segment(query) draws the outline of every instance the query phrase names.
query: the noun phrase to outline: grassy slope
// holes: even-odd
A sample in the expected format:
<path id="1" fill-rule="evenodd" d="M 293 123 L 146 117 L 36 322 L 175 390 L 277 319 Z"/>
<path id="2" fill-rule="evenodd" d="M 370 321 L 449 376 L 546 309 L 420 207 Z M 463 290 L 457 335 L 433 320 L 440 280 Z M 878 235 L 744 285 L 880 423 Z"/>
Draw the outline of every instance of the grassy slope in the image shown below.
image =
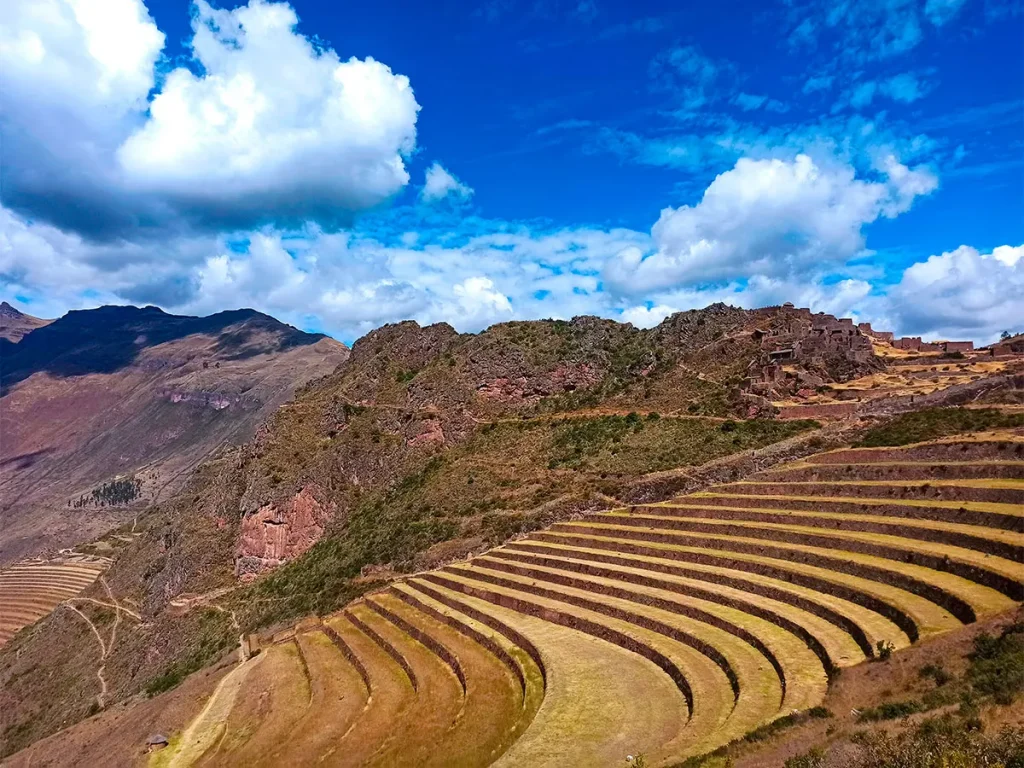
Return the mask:
<path id="1" fill-rule="evenodd" d="M 906 413 L 868 431 L 857 445 L 863 447 L 901 446 L 963 433 L 1024 426 L 1024 414 L 1007 414 L 995 409 L 929 408 L 923 410 Z"/>
<path id="2" fill-rule="evenodd" d="M 261 580 L 237 601 L 251 627 L 308 613 L 330 611 L 362 592 L 365 583 L 353 581 L 367 564 L 391 564 L 401 571 L 428 566 L 437 558 L 458 554 L 460 543 L 467 549 L 497 544 L 514 534 L 539 528 L 571 510 L 606 506 L 605 496 L 615 496 L 620 486 L 647 472 L 674 467 L 696 465 L 741 450 L 763 446 L 810 428 L 809 422 L 723 422 L 662 417 L 608 416 L 503 422 L 482 426 L 462 445 L 429 460 L 421 471 L 408 475 L 388 491 L 370 494 L 357 505 L 340 529 L 317 544 L 307 555 Z M 432 545 L 450 543 L 431 552 Z"/>
<path id="3" fill-rule="evenodd" d="M 595 318 L 506 324 L 466 337 L 441 324 L 422 329 L 409 322 L 376 330 L 355 345 L 348 363 L 333 374 L 305 387 L 243 448 L 221 454 L 198 471 L 186 490 L 139 521 L 140 535 L 109 571 L 108 580 L 118 596 L 134 600 L 148 621 L 123 628 L 106 672 L 115 702 L 147 687 L 164 687 L 231 642 L 231 627 L 192 610 L 183 616 L 169 609 L 173 597 L 231 586 L 240 515 L 269 504 L 282 505 L 308 487 L 335 514 L 324 539 L 301 558 L 250 586 L 218 599 L 248 629 L 338 607 L 373 584 L 373 574 L 361 575 L 366 567 L 420 568 L 481 548 L 585 508 L 601 507 L 627 482 L 649 472 L 692 465 L 792 436 L 810 423 L 726 422 L 710 419 L 647 418 L 653 411 L 725 418 L 738 406 L 734 391 L 757 348 L 733 335 L 750 324 L 764 325 L 766 317 L 720 306 L 678 315 L 650 332 Z M 19 656 L 0 651 L 0 732 L 12 727 L 19 736 L 2 745 L 8 752 L 86 713 L 51 680 L 74 680 L 66 689 L 87 690 L 95 681 L 93 661 L 55 653 L 47 637 L 82 639 L 82 628 L 67 616 L 56 615 L 39 626 L 40 634 L 18 643 Z M 580 408 L 619 413 L 642 411 L 643 417 L 567 415 Z M 51 677 L 27 673 L 38 664 L 56 669 Z M 50 706 L 44 713 L 32 703 L 42 700 Z M 25 682 L 10 687 L 12 675 Z"/>
<path id="4" fill-rule="evenodd" d="M 1021 612 L 998 617 L 892 654 L 891 658 L 847 670 L 830 691 L 823 706 L 806 715 L 783 719 L 712 755 L 685 761 L 684 768 L 760 768 L 765 765 L 789 768 L 822 768 L 837 765 L 859 768 L 942 768 L 993 765 L 1018 768 L 1024 761 L 1024 628 Z"/>

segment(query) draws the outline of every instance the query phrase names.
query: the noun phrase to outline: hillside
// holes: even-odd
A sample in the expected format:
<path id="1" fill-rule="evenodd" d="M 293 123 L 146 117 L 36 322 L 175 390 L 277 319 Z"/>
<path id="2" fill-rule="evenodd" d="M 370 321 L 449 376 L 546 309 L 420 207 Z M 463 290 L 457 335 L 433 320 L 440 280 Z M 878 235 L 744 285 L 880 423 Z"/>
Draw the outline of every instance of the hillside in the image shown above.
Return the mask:
<path id="1" fill-rule="evenodd" d="M 304 333 L 251 310 L 224 312 L 204 318 L 172 316 L 155 308 L 106 307 L 74 312 L 29 332 L 18 343 L 5 346 L 0 403 L 0 467 L 0 493 L 5 524 L 0 536 L 0 564 L 88 541 L 133 516 L 148 504 L 174 494 L 197 464 L 223 446 L 241 442 L 303 383 L 331 372 L 348 356 L 346 347 L 321 335 Z"/>
<path id="2" fill-rule="evenodd" d="M 693 738 L 712 731 L 726 741 L 782 714 L 820 701 L 835 670 L 873 656 L 875 639 L 902 645 L 1014 604 L 1012 562 L 988 582 L 975 565 L 989 550 L 963 558 L 956 588 L 931 558 L 907 578 L 921 540 L 959 547 L 948 532 L 962 523 L 932 512 L 908 534 L 888 520 L 926 501 L 862 511 L 872 492 L 932 499 L 907 458 L 891 460 L 914 488 L 865 464 L 850 484 L 800 478 L 829 470 L 799 464 L 740 486 L 727 484 L 856 440 L 870 420 L 916 406 L 901 379 L 842 401 L 839 387 L 892 369 L 872 338 L 849 322 L 785 306 L 749 311 L 718 305 L 675 315 L 650 331 L 595 318 L 499 324 L 478 335 L 407 322 L 382 328 L 357 341 L 345 365 L 302 388 L 246 444 L 205 461 L 181 493 L 154 506 L 118 534 L 127 541 L 102 580 L 84 593 L 105 605 L 54 613 L 0 649 L 0 729 L 6 754 L 103 708 L 131 707 L 143 691 L 183 705 L 174 688 L 236 647 L 267 650 L 221 679 L 228 697 L 213 710 L 233 722 L 193 720 L 191 734 L 247 733 L 266 716 L 266 738 L 221 744 L 239 762 L 274 753 L 293 728 L 312 735 L 344 732 L 357 721 L 292 720 L 301 701 L 358 701 L 383 684 L 372 721 L 425 710 L 428 690 L 458 681 L 464 708 L 488 689 L 495 711 L 475 710 L 473 721 L 494 729 L 459 733 L 458 744 L 473 765 L 505 751 L 541 765 L 559 750 L 544 732 L 572 736 L 565 703 L 586 700 L 597 732 L 626 723 L 625 703 L 647 700 L 638 725 L 608 750 L 643 748 L 664 761 L 721 745 Z M 677 608 L 672 589 L 633 568 L 697 580 L 697 566 L 647 567 L 666 545 L 720 551 L 709 565 L 740 572 L 746 553 L 776 559 L 770 595 L 741 573 L 729 574 L 727 599 L 702 588 L 700 602 Z M 992 505 L 1016 508 L 1016 475 L 985 475 L 987 456 L 971 474 L 950 476 L 956 506 Z M 1015 362 L 934 384 L 922 405 L 1020 387 Z M 95 655 L 61 656 L 59 648 L 96 645 L 86 620 L 118 630 L 103 648 L 103 700 L 97 700 Z M 371 721 L 359 744 L 401 764 L 420 737 L 377 742 Z M 1019 428 L 1015 414 L 977 410 L 950 429 Z M 793 499 L 759 510 L 765 484 L 786 484 Z M 783 583 L 810 567 L 821 574 L 788 597 Z M 275 720 L 253 691 L 271 691 L 287 716 Z M 837 507 L 815 516 L 799 507 L 807 494 Z M 648 684 L 643 693 L 607 675 L 622 668 Z M 1009 533 L 980 531 L 970 541 L 996 541 L 1004 560 Z M 831 531 L 844 513 L 860 520 L 849 537 Z M 850 575 L 885 585 L 835 592 Z M 579 666 L 580 647 L 603 661 L 592 674 Z M 894 547 L 872 547 L 857 537 L 900 538 Z M 544 670 L 560 665 L 550 691 Z M 176 709 L 175 727 L 187 728 L 189 718 Z M 800 416 L 829 418 L 843 416 L 823 426 Z M 588 549 L 587 557 L 548 549 Z M 492 549 L 540 528 L 531 538 Z M 817 548 L 806 560 L 793 553 Z"/>
<path id="3" fill-rule="evenodd" d="M 998 728 L 1019 716 L 1021 646 L 1011 617 L 1022 599 L 1023 426 L 881 448 L 833 449 L 667 502 L 639 505 L 579 517 L 458 562 L 390 581 L 337 612 L 248 638 L 239 651 L 176 691 L 136 704 L 142 723 L 117 707 L 14 758 L 15 766 L 50 761 L 74 738 L 86 762 L 107 744 L 130 750 L 123 764 L 134 764 L 148 728 L 175 725 L 160 764 L 275 765 L 284 762 L 368 765 L 550 765 L 561 764 L 616 765 L 625 754 L 643 754 L 649 765 L 726 766 L 726 755 L 750 765 L 781 765 L 786 758 L 814 760 L 798 766 L 883 765 L 869 756 L 920 743 L 978 755 L 1012 755 L 1023 739 Z M 855 729 L 920 715 L 903 735 L 880 729 L 856 738 Z M 972 735 L 973 721 L 991 724 L 992 734 Z M 217 612 L 195 605 L 208 626 Z"/>
<path id="4" fill-rule="evenodd" d="M 5 340 L 12 343 L 18 343 L 24 336 L 37 328 L 47 325 L 52 321 L 35 317 L 21 312 L 4 300 L 0 305 L 0 340 Z M 6 348 L 0 348 L 6 354 Z"/>

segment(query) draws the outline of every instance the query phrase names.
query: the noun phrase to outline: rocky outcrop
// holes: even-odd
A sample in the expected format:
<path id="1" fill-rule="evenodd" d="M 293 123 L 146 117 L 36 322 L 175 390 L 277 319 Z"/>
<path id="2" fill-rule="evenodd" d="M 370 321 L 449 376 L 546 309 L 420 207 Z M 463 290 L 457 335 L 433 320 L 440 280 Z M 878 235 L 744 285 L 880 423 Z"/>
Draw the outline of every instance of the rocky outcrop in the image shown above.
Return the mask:
<path id="1" fill-rule="evenodd" d="M 242 581 L 250 581 L 260 573 L 271 570 L 303 554 L 321 538 L 327 524 L 334 512 L 333 505 L 322 504 L 316 497 L 315 488 L 307 486 L 283 505 L 267 504 L 250 513 L 245 514 L 242 520 L 235 560 L 235 573 Z"/>

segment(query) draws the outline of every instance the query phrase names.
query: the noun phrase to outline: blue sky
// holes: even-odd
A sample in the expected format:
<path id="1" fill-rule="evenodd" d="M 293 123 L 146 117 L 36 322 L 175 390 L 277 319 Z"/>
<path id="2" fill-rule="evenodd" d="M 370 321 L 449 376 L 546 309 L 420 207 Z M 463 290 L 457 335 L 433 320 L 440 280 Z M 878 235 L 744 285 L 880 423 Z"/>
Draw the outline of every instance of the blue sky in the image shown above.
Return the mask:
<path id="1" fill-rule="evenodd" d="M 409 317 L 472 331 L 501 320 L 593 313 L 649 325 L 673 311 L 723 300 L 746 307 L 787 300 L 861 317 L 903 332 L 988 339 L 1024 318 L 1024 60 L 1020 3 L 991 0 L 866 0 L 838 2 L 619 3 L 599 0 L 341 4 L 308 0 L 185 5 L 177 0 L 112 0 L 100 14 L 83 14 L 76 0 L 14 0 L 0 12 L 0 92 L 7 161 L 0 174 L 0 295 L 42 315 L 103 302 L 158 303 L 171 311 L 206 312 L 247 304 L 350 341 L 376 325 Z"/>

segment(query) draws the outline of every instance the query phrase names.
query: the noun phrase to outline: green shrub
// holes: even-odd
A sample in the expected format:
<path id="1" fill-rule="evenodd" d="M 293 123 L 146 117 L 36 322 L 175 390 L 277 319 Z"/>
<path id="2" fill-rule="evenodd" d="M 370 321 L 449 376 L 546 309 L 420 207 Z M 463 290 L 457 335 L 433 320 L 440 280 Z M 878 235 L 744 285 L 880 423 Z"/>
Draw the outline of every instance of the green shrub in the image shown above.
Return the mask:
<path id="1" fill-rule="evenodd" d="M 862 447 L 883 447 L 904 445 L 961 433 L 1024 426 L 1024 414 L 1008 414 L 996 409 L 930 408 L 900 415 L 888 422 L 868 430 L 857 446 Z"/>
<path id="2" fill-rule="evenodd" d="M 868 722 L 898 719 L 923 711 L 925 706 L 919 701 L 915 700 L 907 700 L 886 703 L 861 711 L 857 718 L 858 722 Z"/>
<path id="3" fill-rule="evenodd" d="M 919 676 L 923 679 L 930 678 L 934 681 L 936 685 L 940 687 L 947 684 L 952 680 L 952 676 L 940 665 L 934 664 L 927 664 L 919 670 Z"/>
<path id="4" fill-rule="evenodd" d="M 822 768 L 825 764 L 825 759 L 824 752 L 820 747 L 815 747 L 806 754 L 787 759 L 785 763 L 785 768 Z"/>
<path id="5" fill-rule="evenodd" d="M 877 661 L 887 661 L 891 656 L 895 649 L 894 645 L 891 641 L 883 640 L 876 641 Z"/>
<path id="6" fill-rule="evenodd" d="M 847 768 L 979 768 L 986 765 L 992 768 L 1024 768 L 1024 728 L 1008 726 L 992 737 L 970 728 L 959 718 L 948 715 L 927 720 L 916 728 L 891 734 L 885 731 L 856 733 L 854 740 L 860 747 L 860 754 L 846 762 Z"/>
<path id="7" fill-rule="evenodd" d="M 212 662 L 238 640 L 226 613 L 208 607 L 200 614 L 196 640 L 188 646 L 192 649 L 185 657 L 170 664 L 158 675 L 147 683 L 144 690 L 147 695 L 153 696 L 176 687 L 189 675 Z"/>
<path id="8" fill-rule="evenodd" d="M 974 651 L 969 655 L 970 663 L 967 676 L 974 692 L 982 696 L 992 696 L 998 704 L 1009 704 L 1024 691 L 1024 624 L 1017 623 L 1006 626 L 998 637 L 994 637 L 983 632 L 974 639 Z"/>

